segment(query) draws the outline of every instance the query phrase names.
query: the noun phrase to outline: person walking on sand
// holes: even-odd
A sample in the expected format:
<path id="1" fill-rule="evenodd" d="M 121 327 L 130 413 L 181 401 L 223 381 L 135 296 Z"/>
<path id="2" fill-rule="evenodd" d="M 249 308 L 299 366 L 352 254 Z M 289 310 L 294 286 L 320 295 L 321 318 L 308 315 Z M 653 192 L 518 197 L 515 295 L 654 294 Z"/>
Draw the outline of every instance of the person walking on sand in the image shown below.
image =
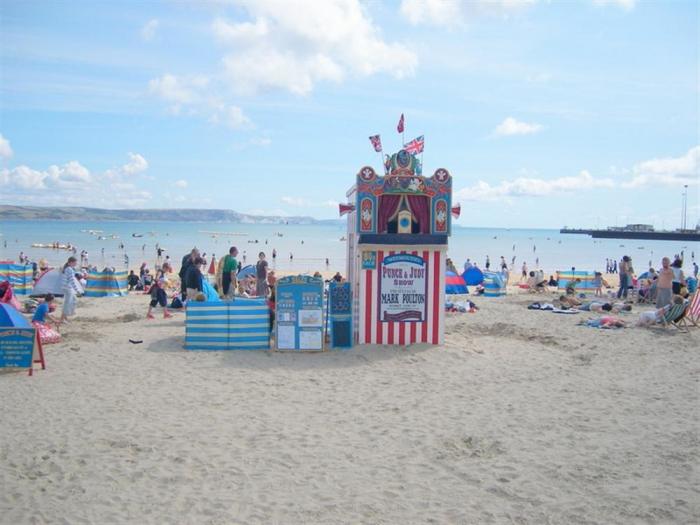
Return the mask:
<path id="1" fill-rule="evenodd" d="M 259 259 L 256 264 L 256 295 L 259 297 L 267 297 L 268 293 L 267 273 L 268 267 L 268 263 L 265 258 L 266 257 L 264 252 L 259 252 Z"/>
<path id="2" fill-rule="evenodd" d="M 524 281 L 526 281 L 528 276 L 528 268 L 526 262 L 523 262 L 521 272 L 521 282 Z"/>
<path id="3" fill-rule="evenodd" d="M 485 265 L 485 269 L 488 270 L 490 269 L 490 259 L 488 255 L 486 256 Z"/>
<path id="4" fill-rule="evenodd" d="M 77 302 L 77 297 L 80 292 L 77 281 L 75 267 L 77 264 L 77 257 L 71 256 L 64 265 L 62 270 L 63 274 L 62 281 L 62 290 L 64 294 L 64 298 L 62 314 L 60 319 L 60 323 L 64 323 L 68 321 L 68 317 L 74 315 Z"/>
<path id="5" fill-rule="evenodd" d="M 146 316 L 149 320 L 154 318 L 152 312 L 153 308 L 160 304 L 164 313 L 163 318 L 168 318 L 172 317 L 167 308 L 167 295 L 165 289 L 166 282 L 164 278 L 159 278 L 149 291 L 151 298 Z"/>

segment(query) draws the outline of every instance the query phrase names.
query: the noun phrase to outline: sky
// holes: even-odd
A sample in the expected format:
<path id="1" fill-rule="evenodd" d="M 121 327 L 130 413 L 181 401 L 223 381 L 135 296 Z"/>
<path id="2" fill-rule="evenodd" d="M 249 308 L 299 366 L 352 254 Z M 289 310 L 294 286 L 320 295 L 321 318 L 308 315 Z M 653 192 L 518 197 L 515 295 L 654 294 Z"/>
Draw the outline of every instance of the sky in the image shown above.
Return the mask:
<path id="1" fill-rule="evenodd" d="M 555 228 L 566 226 L 592 227 L 644 222 L 667 228 L 680 227 L 683 187 L 688 184 L 688 224 L 693 228 L 699 219 L 700 139 L 699 3 L 695 1 L 583 0 L 578 1 L 456 0 L 348 0 L 58 1 L 4 0 L 0 5 L 0 204 L 129 208 L 225 208 L 247 213 L 338 218 L 338 206 L 363 165 L 382 166 L 367 137 L 380 133 L 386 154 L 402 148 L 402 136 L 395 130 L 400 114 L 405 114 L 405 141 L 425 135 L 424 174 L 446 167 L 453 176 L 454 200 L 462 205 L 461 226 Z"/>

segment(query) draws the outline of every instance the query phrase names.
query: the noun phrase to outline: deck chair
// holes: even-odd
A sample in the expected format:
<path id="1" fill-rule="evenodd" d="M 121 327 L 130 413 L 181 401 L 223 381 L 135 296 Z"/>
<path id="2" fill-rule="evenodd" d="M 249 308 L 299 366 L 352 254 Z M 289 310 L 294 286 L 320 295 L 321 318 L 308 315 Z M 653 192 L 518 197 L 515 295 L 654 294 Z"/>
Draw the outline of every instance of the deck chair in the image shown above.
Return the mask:
<path id="1" fill-rule="evenodd" d="M 690 305 L 686 300 L 681 304 L 674 304 L 663 316 L 660 321 L 666 329 L 670 326 L 676 327 L 680 332 L 688 332 L 687 323 L 685 319 L 686 313 Z"/>
<path id="2" fill-rule="evenodd" d="M 694 327 L 700 327 L 700 292 L 696 290 L 690 299 L 688 308 L 686 312 L 685 317 Z"/>

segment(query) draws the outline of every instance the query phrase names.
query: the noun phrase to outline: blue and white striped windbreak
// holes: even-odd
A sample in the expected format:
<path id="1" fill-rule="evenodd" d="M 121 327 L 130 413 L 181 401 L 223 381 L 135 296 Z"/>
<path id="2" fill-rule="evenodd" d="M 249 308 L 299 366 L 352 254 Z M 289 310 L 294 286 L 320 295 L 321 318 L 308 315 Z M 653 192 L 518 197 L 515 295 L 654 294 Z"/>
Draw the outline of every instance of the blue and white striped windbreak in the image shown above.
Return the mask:
<path id="1" fill-rule="evenodd" d="M 242 298 L 237 298 L 232 302 L 203 302 L 189 301 L 186 310 L 186 328 L 185 349 L 190 350 L 262 350 L 269 349 L 270 343 L 270 311 L 265 299 L 259 298 L 248 299 Z"/>

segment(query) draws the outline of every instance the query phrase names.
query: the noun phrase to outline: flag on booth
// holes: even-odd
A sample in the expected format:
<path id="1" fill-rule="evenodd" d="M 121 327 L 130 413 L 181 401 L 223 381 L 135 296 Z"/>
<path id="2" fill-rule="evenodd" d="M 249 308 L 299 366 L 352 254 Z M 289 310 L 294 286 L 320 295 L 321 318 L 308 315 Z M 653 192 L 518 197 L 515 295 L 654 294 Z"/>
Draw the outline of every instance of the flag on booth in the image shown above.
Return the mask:
<path id="1" fill-rule="evenodd" d="M 452 216 L 455 218 L 459 218 L 459 217 L 461 213 L 461 206 L 459 203 L 454 206 L 451 209 Z"/>
<path id="2" fill-rule="evenodd" d="M 339 206 L 339 215 L 342 216 L 350 212 L 355 210 L 355 205 L 351 204 L 346 204 L 340 203 Z"/>
<path id="3" fill-rule="evenodd" d="M 420 136 L 415 139 L 404 145 L 404 149 L 408 152 L 413 154 L 422 153 L 424 149 L 424 136 Z"/>
<path id="4" fill-rule="evenodd" d="M 374 148 L 375 152 L 381 152 L 382 148 L 381 139 L 379 134 L 371 136 L 369 138 L 370 142 L 371 140 L 372 145 Z"/>
<path id="5" fill-rule="evenodd" d="M 402 113 L 400 117 L 400 119 L 397 126 L 397 130 L 399 133 L 403 133 L 404 131 L 404 114 Z"/>

